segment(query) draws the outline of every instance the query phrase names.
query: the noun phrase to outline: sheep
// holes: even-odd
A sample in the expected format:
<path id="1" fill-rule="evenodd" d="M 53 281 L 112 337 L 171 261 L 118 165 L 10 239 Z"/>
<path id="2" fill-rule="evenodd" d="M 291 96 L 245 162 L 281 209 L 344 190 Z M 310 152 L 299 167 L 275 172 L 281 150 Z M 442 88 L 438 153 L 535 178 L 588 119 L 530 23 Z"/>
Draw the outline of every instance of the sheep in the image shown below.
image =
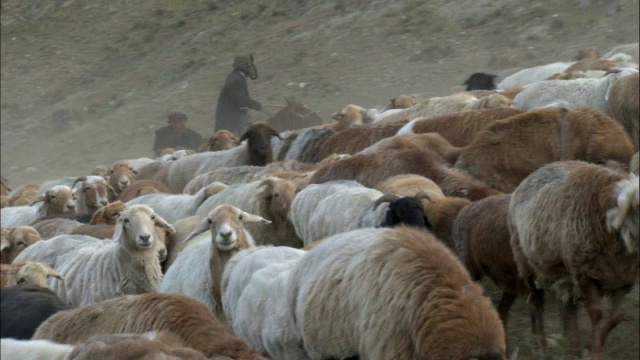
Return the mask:
<path id="1" fill-rule="evenodd" d="M 243 227 L 243 223 L 261 222 L 267 225 L 271 222 L 259 216 L 248 213 L 230 205 L 222 205 L 212 210 L 209 214 L 187 237 L 184 241 L 189 241 L 209 228 L 210 234 L 209 239 L 200 237 L 198 242 L 184 248 L 179 254 L 165 275 L 160 286 L 160 293 L 177 293 L 190 296 L 203 302 L 221 321 L 225 322 L 221 304 L 221 280 L 225 265 L 234 254 L 243 249 L 255 246 L 253 238 L 249 232 Z"/>
<path id="2" fill-rule="evenodd" d="M 543 107 L 555 103 L 559 101 L 567 104 L 572 107 L 590 106 L 604 112 L 609 110 L 608 100 L 609 90 L 612 84 L 624 77 L 639 72 L 635 69 L 625 68 L 616 73 L 611 73 L 601 78 L 587 78 L 562 81 L 558 80 L 550 80 L 540 81 L 530 85 L 516 96 L 513 102 L 513 107 L 524 110 L 529 110 Z"/>
<path id="3" fill-rule="evenodd" d="M 7 196 L 12 190 L 11 189 L 9 186 L 8 181 L 7 179 L 1 176 L 0 177 L 0 194 L 3 195 Z"/>
<path id="4" fill-rule="evenodd" d="M 119 216 L 121 211 L 125 209 L 125 204 L 121 201 L 116 201 L 98 209 L 93 215 L 90 220 L 89 224 L 92 225 L 104 224 L 115 225 Z"/>
<path id="5" fill-rule="evenodd" d="M 639 137 L 640 130 L 639 127 L 640 108 L 639 101 L 640 103 L 639 84 L 640 80 L 639 73 L 636 72 L 628 76 L 625 76 L 614 82 L 609 88 L 607 101 L 608 105 L 607 113 L 621 123 L 631 137 L 636 150 L 638 150 L 640 142 Z"/>
<path id="6" fill-rule="evenodd" d="M 156 160 L 151 158 L 145 157 L 141 157 L 139 158 L 127 159 L 123 161 L 125 161 L 129 164 L 132 169 L 136 170 L 155 161 Z M 106 176 L 107 178 L 108 176 L 108 172 Z"/>
<path id="7" fill-rule="evenodd" d="M 494 81 L 497 75 L 489 74 L 480 72 L 478 73 L 473 73 L 468 79 L 464 81 L 463 85 L 466 85 L 466 91 L 475 90 L 492 90 L 496 88 Z"/>
<path id="8" fill-rule="evenodd" d="M 339 233 L 365 227 L 396 226 L 400 224 L 422 227 L 428 227 L 429 223 L 425 218 L 424 210 L 420 200 L 421 195 L 415 197 L 411 196 L 401 198 L 396 195 L 386 195 L 379 191 L 367 188 L 354 181 L 343 181 L 330 181 L 322 184 L 310 185 L 297 194 L 292 204 L 289 217 L 295 228 L 296 232 L 306 245 L 316 240 Z M 387 206 L 379 206 L 385 202 Z"/>
<path id="9" fill-rule="evenodd" d="M 49 219 L 43 219 L 36 222 L 31 225 L 40 235 L 41 239 L 49 239 L 59 235 L 70 234 L 74 229 L 83 225 L 83 223 L 72 219 L 58 218 L 53 218 Z"/>
<path id="10" fill-rule="evenodd" d="M 523 114 L 497 121 L 485 131 L 477 135 L 472 144 L 464 148 L 456 163 L 455 168 L 465 171 L 494 188 L 504 192 L 512 192 L 524 178 L 543 165 L 554 161 L 565 160 L 581 160 L 603 164 L 610 159 L 627 165 L 633 154 L 633 147 L 628 136 L 620 124 L 603 113 L 595 109 L 586 107 L 573 110 L 558 108 L 548 108 L 533 110 Z"/>
<path id="11" fill-rule="evenodd" d="M 172 193 L 170 189 L 164 184 L 158 181 L 152 180 L 137 180 L 121 192 L 117 199 L 125 203 L 137 197 L 149 194 L 158 193 Z"/>
<path id="12" fill-rule="evenodd" d="M 589 47 L 587 48 L 579 49 L 573 59 L 575 61 L 579 61 L 585 59 L 597 59 L 601 57 L 599 51 L 594 47 Z"/>
<path id="13" fill-rule="evenodd" d="M 47 279 L 50 277 L 54 277 L 63 280 L 63 277 L 56 271 L 45 264 L 38 262 L 26 261 L 25 263 L 15 264 L 1 264 L 1 288 L 19 285 L 31 285 L 43 287 L 47 287 Z"/>
<path id="14" fill-rule="evenodd" d="M 239 141 L 248 140 L 239 146 L 228 150 L 213 152 L 198 153 L 176 161 L 169 167 L 167 177 L 167 183 L 172 191 L 177 193 L 182 192 L 188 182 L 196 176 L 221 167 L 229 167 L 243 165 L 263 166 L 272 161 L 273 157 L 272 149 L 270 145 L 270 139 L 272 136 L 279 137 L 281 136 L 267 124 L 263 122 L 259 122 L 249 126 L 245 133 L 241 137 Z"/>
<path id="15" fill-rule="evenodd" d="M 51 341 L 43 340 L 19 340 L 8 338 L 0 340 L 0 350 L 2 354 L 2 358 L 6 360 L 66 360 L 70 359 L 69 355 L 74 349 L 74 345 L 60 344 Z"/>
<path id="16" fill-rule="evenodd" d="M 167 222 L 172 223 L 182 218 L 189 216 L 194 215 L 198 209 L 212 193 L 210 192 L 209 185 L 198 191 L 195 195 L 181 194 L 167 194 L 161 193 L 144 195 L 133 199 L 126 203 L 127 206 L 138 204 L 145 204 L 153 208 L 155 212 L 166 220 Z M 218 185 L 215 184 L 210 187 L 216 191 L 219 191 Z"/>
<path id="17" fill-rule="evenodd" d="M 373 188 L 387 194 L 394 194 L 402 196 L 409 196 L 422 192 L 426 194 L 433 201 L 444 198 L 445 196 L 440 187 L 436 183 L 429 179 L 419 175 L 411 174 L 403 174 L 391 177 L 373 186 Z"/>
<path id="18" fill-rule="evenodd" d="M 293 142 L 284 157 L 284 160 L 293 160 L 306 163 L 315 163 L 322 159 L 317 159 L 318 150 L 324 141 L 336 133 L 335 129 L 313 129 L 301 133 Z"/>
<path id="19" fill-rule="evenodd" d="M 639 43 L 634 43 L 619 45 L 615 47 L 601 57 L 604 59 L 615 59 L 617 55 L 621 54 L 625 54 L 630 56 L 630 60 L 637 64 L 640 63 L 639 56 Z"/>
<path id="20" fill-rule="evenodd" d="M 91 337 L 84 342 L 76 345 L 74 349 L 69 355 L 69 360 L 100 360 L 123 359 L 166 359 L 164 358 L 187 360 L 207 360 L 202 352 L 190 348 L 184 347 L 183 341 L 175 334 L 166 331 L 154 332 L 139 334 L 120 334 L 98 335 Z"/>
<path id="21" fill-rule="evenodd" d="M 167 249 L 167 257 L 163 265 L 164 274 L 171 267 L 177 256 L 185 247 L 194 245 L 201 239 L 209 239 L 210 235 L 206 233 L 203 233 L 191 239 L 187 243 L 185 240 L 197 226 L 201 224 L 202 221 L 206 219 L 206 216 L 194 215 L 176 221 L 173 225 L 175 232 L 172 236 L 173 242 L 173 246 Z"/>
<path id="22" fill-rule="evenodd" d="M 98 165 L 92 170 L 91 175 L 104 177 L 108 176 L 109 168 L 106 166 L 102 165 Z"/>
<path id="23" fill-rule="evenodd" d="M 581 71 L 570 71 L 572 72 L 564 71 L 566 72 L 557 73 L 543 80 L 570 80 L 582 78 L 588 78 L 587 74 L 585 72 Z"/>
<path id="24" fill-rule="evenodd" d="M 69 305 L 57 297 L 49 288 L 29 285 L 24 285 L 5 288 L 0 289 L 0 338 L 30 339 L 39 325 L 56 312 L 69 309 Z"/>
<path id="25" fill-rule="evenodd" d="M 367 359 L 505 359 L 505 334 L 499 318 L 489 299 L 483 295 L 482 287 L 472 281 L 468 273 L 451 252 L 426 230 L 403 227 L 388 229 L 375 229 L 369 228 L 338 234 L 328 238 L 307 252 L 290 270 L 287 298 L 299 339 L 309 359 L 344 358 L 357 355 Z"/>
<path id="26" fill-rule="evenodd" d="M 32 245 L 15 258 L 14 263 L 29 260 L 45 262 L 64 276 L 65 281 L 50 280 L 50 286 L 60 298 L 75 306 L 81 305 L 123 295 L 157 291 L 162 277 L 160 261 L 158 254 L 161 245 L 154 230 L 154 224 L 173 231 L 172 227 L 149 207 L 145 205 L 132 205 L 122 211 L 117 221 L 112 241 L 105 241 L 82 235 L 62 235 Z"/>
<path id="27" fill-rule="evenodd" d="M 460 211 L 454 221 L 451 238 L 453 243 L 447 244 L 454 249 L 463 265 L 467 268 L 473 281 L 479 281 L 485 276 L 489 277 L 503 293 L 497 308 L 501 320 L 506 331 L 509 317 L 509 311 L 518 295 L 528 295 L 531 290 L 526 280 L 519 276 L 512 250 L 507 220 L 511 195 L 505 194 L 486 198 L 473 203 Z M 528 300 L 531 315 L 533 332 L 535 336 L 543 336 L 543 320 L 542 313 L 544 301 L 544 293 L 536 290 Z"/>
<path id="28" fill-rule="evenodd" d="M 454 164 L 462 150 L 462 148 L 454 146 L 439 134 L 434 132 L 432 133 L 415 134 L 411 133 L 397 135 L 383 139 L 355 154 L 373 154 L 381 150 L 388 149 L 399 149 L 404 147 L 408 144 L 412 144 L 420 148 L 429 148 L 441 156 L 451 164 Z"/>
<path id="29" fill-rule="evenodd" d="M 288 218 L 290 207 L 297 190 L 293 182 L 284 179 L 274 178 L 243 184 L 235 184 L 206 200 L 197 210 L 194 214 L 205 216 L 217 206 L 227 204 L 235 206 L 247 212 L 259 215 L 272 222 L 267 226 L 261 223 L 247 224 L 246 228 L 252 234 L 256 244 L 261 245 L 269 244 L 281 246 L 302 247 L 302 241 L 296 234 L 296 230 Z"/>
<path id="30" fill-rule="evenodd" d="M 36 199 L 28 206 L 20 206 L 4 208 L 0 210 L 0 222 L 3 227 L 11 227 L 29 225 L 39 219 L 49 216 L 65 213 L 75 213 L 77 197 L 68 186 L 58 185 L 48 190 L 40 197 Z M 41 202 L 43 203 L 34 206 Z"/>
<path id="31" fill-rule="evenodd" d="M 407 122 L 405 120 L 392 123 L 381 123 L 367 124 L 344 130 L 333 135 L 323 142 L 318 150 L 317 159 L 321 160 L 334 154 L 353 154 L 364 149 L 382 139 L 395 135 L 398 130 Z"/>
<path id="32" fill-rule="evenodd" d="M 262 358 L 243 341 L 222 325 L 201 302 L 179 294 L 143 294 L 141 295 L 129 295 L 57 313 L 38 327 L 32 339 L 44 339 L 71 344 L 85 341 L 95 334 L 139 334 L 151 331 L 168 331 L 178 336 L 186 346 L 202 352 L 208 357 L 219 356 L 226 356 L 236 359 L 258 360 Z"/>
<path id="33" fill-rule="evenodd" d="M 199 150 L 200 151 L 214 151 L 227 150 L 235 147 L 240 144 L 239 138 L 229 131 L 224 129 L 216 131 L 214 135 L 206 139 L 206 140 Z"/>
<path id="34" fill-rule="evenodd" d="M 43 195 L 46 191 L 52 189 L 53 187 L 63 185 L 72 188 L 75 181 L 78 177 L 76 176 L 66 176 L 66 177 L 44 182 L 39 186 L 38 195 L 39 196 Z"/>
<path id="35" fill-rule="evenodd" d="M 633 156 L 630 162 L 629 169 L 630 167 L 630 172 L 636 175 L 639 175 L 639 154 L 637 151 Z"/>
<path id="36" fill-rule="evenodd" d="M 554 74 L 562 72 L 577 62 L 557 62 L 549 64 L 537 66 L 520 70 L 508 76 L 504 77 L 502 81 L 496 85 L 498 90 L 503 90 L 517 86 L 524 86 L 545 79 Z"/>
<path id="37" fill-rule="evenodd" d="M 620 66 L 617 62 L 605 59 L 583 59 L 578 61 L 569 67 L 564 70 L 564 72 L 580 71 L 595 70 L 600 70 L 607 71 Z"/>
<path id="38" fill-rule="evenodd" d="M 314 184 L 322 183 L 333 180 L 354 180 L 369 188 L 393 176 L 409 173 L 424 176 L 434 181 L 443 191 L 448 196 L 455 196 L 464 197 L 474 201 L 492 195 L 500 194 L 499 192 L 491 188 L 481 181 L 477 180 L 464 172 L 451 167 L 444 159 L 434 152 L 428 149 L 419 149 L 415 147 L 409 147 L 399 150 L 387 150 L 372 154 L 358 155 L 326 165 L 318 169 L 312 176 L 309 183 Z"/>
<path id="39" fill-rule="evenodd" d="M 87 213 L 92 214 L 99 208 L 108 204 L 109 203 L 108 194 L 109 190 L 115 197 L 116 191 L 102 176 L 84 176 L 76 179 L 70 188 L 75 189 L 75 193 L 77 197 L 76 206 L 76 211 L 79 213 Z M 78 182 L 80 184 L 78 188 L 75 187 Z"/>
<path id="40" fill-rule="evenodd" d="M 26 248 L 43 239 L 40 235 L 32 226 L 20 226 L 11 228 L 3 227 L 1 229 L 0 264 L 9 264 Z"/>
<path id="41" fill-rule="evenodd" d="M 38 198 L 40 186 L 36 184 L 29 183 L 22 185 L 13 190 L 7 195 L 10 206 L 17 206 L 28 205 Z"/>
<path id="42" fill-rule="evenodd" d="M 108 174 L 108 181 L 111 186 L 115 189 L 116 193 L 111 199 L 116 200 L 118 194 L 119 194 L 125 189 L 134 181 L 135 177 L 139 172 L 130 165 L 128 161 L 124 160 L 120 160 L 115 162 L 110 166 Z"/>
<path id="43" fill-rule="evenodd" d="M 404 109 L 409 108 L 417 104 L 417 101 L 415 97 L 410 95 L 404 94 L 402 94 L 392 99 L 391 98 L 389 106 L 388 105 L 387 109 Z"/>
<path id="44" fill-rule="evenodd" d="M 638 176 L 613 169 L 579 161 L 566 161 L 545 165 L 527 177 L 513 192 L 509 207 L 508 225 L 511 236 L 510 241 L 519 274 L 537 288 L 554 290 L 564 304 L 564 326 L 572 355 L 579 353 L 579 340 L 577 324 L 577 301 L 584 300 L 591 322 L 592 328 L 590 348 L 592 359 L 602 359 L 604 343 L 609 333 L 625 317 L 621 305 L 623 298 L 638 281 L 640 243 L 639 181 Z M 604 295 L 610 298 L 610 313 L 605 317 L 601 300 Z"/>
<path id="45" fill-rule="evenodd" d="M 285 295 L 289 284 L 288 276 L 293 265 L 304 255 L 306 251 L 285 247 L 257 247 L 241 251 L 232 257 L 225 268 L 222 280 L 222 301 L 224 312 L 234 332 L 246 340 L 256 351 L 265 354 L 274 359 L 302 359 L 306 358 L 301 345 L 297 340 L 292 314 L 288 307 Z"/>

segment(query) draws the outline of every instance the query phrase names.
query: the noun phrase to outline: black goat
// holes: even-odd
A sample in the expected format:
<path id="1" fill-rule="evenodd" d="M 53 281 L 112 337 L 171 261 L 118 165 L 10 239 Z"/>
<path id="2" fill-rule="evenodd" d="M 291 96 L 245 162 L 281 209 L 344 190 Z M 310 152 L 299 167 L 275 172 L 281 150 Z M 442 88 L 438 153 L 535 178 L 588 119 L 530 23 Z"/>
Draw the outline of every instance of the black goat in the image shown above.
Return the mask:
<path id="1" fill-rule="evenodd" d="M 432 228 L 425 214 L 423 206 L 421 202 L 422 198 L 428 198 L 424 193 L 419 193 L 415 196 L 399 197 L 398 195 L 390 194 L 386 194 L 377 199 L 373 206 L 374 211 L 378 206 L 384 202 L 389 202 L 389 207 L 384 221 L 381 225 L 381 227 L 393 227 L 402 224 L 416 227 L 429 228 Z"/>
<path id="2" fill-rule="evenodd" d="M 496 84 L 495 86 L 494 79 L 498 76 L 491 74 L 484 73 L 478 72 L 480 73 L 474 73 L 462 84 L 466 86 L 466 91 L 475 90 L 492 90 L 496 89 Z"/>

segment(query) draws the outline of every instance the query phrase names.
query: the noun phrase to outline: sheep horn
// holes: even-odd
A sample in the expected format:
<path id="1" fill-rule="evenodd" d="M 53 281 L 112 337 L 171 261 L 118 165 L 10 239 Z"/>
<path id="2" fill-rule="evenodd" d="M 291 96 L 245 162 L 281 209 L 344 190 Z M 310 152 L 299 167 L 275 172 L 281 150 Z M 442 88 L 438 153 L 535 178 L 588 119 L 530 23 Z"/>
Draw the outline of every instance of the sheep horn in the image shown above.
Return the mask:
<path id="1" fill-rule="evenodd" d="M 390 202 L 396 200 L 400 198 L 398 195 L 392 194 L 384 194 L 374 202 L 372 211 L 373 210 L 375 210 L 379 207 L 378 206 L 384 202 Z"/>
<path id="2" fill-rule="evenodd" d="M 282 140 L 282 138 L 278 132 L 273 129 L 270 128 L 270 131 L 269 131 L 272 136 L 276 136 L 277 137 L 281 140 Z"/>
<path id="3" fill-rule="evenodd" d="M 30 206 L 32 206 L 39 202 L 42 202 L 47 200 L 47 198 L 46 194 L 34 200 L 30 203 Z"/>
<path id="4" fill-rule="evenodd" d="M 71 187 L 72 190 L 78 182 L 83 182 L 87 180 L 87 177 L 85 176 L 80 177 L 76 178 Z"/>
<path id="5" fill-rule="evenodd" d="M 62 281 L 64 280 L 63 276 L 57 271 L 53 269 L 50 269 L 48 273 L 48 276 L 51 276 L 56 278 Z"/>
<path id="6" fill-rule="evenodd" d="M 273 223 L 270 221 L 265 219 L 260 216 L 252 214 L 242 211 L 241 213 L 243 217 L 242 221 L 245 222 L 260 222 L 263 224 L 267 225 Z"/>
<path id="7" fill-rule="evenodd" d="M 429 202 L 434 203 L 434 202 L 429 196 L 426 192 L 420 191 L 415 196 L 419 199 L 427 199 Z"/>
<path id="8" fill-rule="evenodd" d="M 239 138 L 238 142 L 240 143 L 248 138 L 248 133 L 246 132 Z"/>

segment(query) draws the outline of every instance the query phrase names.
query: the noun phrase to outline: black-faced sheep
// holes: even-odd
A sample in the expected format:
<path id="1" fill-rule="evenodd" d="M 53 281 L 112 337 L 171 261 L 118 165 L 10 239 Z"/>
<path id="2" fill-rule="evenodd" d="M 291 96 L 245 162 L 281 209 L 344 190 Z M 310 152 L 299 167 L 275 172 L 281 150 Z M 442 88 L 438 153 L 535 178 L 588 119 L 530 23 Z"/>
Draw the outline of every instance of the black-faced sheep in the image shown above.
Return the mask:
<path id="1" fill-rule="evenodd" d="M 227 327 L 220 323 L 204 304 L 194 299 L 176 294 L 143 294 L 124 296 L 99 303 L 88 305 L 75 309 L 60 312 L 52 316 L 37 329 L 32 339 L 46 339 L 62 343 L 72 344 L 84 341 L 97 334 L 141 334 L 151 331 L 168 331 L 178 336 L 186 346 L 202 352 L 208 357 L 219 356 L 227 356 L 233 359 L 259 360 L 263 358 L 250 348 L 248 344 L 231 332 Z"/>
<path id="2" fill-rule="evenodd" d="M 362 229 L 331 236 L 311 249 L 294 265 L 289 276 L 288 298 L 300 342 L 310 359 L 344 358 L 358 355 L 367 359 L 443 359 L 451 360 L 476 359 L 505 359 L 505 336 L 499 317 L 490 301 L 483 295 L 481 286 L 473 282 L 462 265 L 448 249 L 427 231 L 413 228 L 399 227 L 390 229 Z"/>
<path id="3" fill-rule="evenodd" d="M 577 322 L 577 301 L 584 300 L 591 322 L 592 328 L 590 346 L 592 358 L 601 360 L 605 341 L 608 335 L 624 317 L 622 299 L 638 281 L 639 257 L 639 181 L 637 176 L 617 170 L 578 161 L 551 163 L 532 173 L 513 192 L 509 208 L 508 222 L 514 256 L 520 275 L 529 282 L 543 289 L 553 289 L 565 305 L 564 314 L 565 331 L 570 343 L 568 350 L 575 355 L 580 352 Z M 610 297 L 610 313 L 605 317 L 602 296 Z"/>
<path id="4" fill-rule="evenodd" d="M 497 76 L 496 75 L 479 72 L 480 73 L 473 73 L 468 79 L 464 81 L 463 85 L 466 85 L 466 91 L 475 90 L 492 90 L 496 88 L 494 81 Z"/>
<path id="5" fill-rule="evenodd" d="M 546 108 L 532 111 L 502 120 L 498 120 L 485 131 L 477 135 L 472 143 L 463 149 L 455 167 L 465 171 L 496 189 L 505 192 L 512 192 L 521 181 L 534 171 L 545 164 L 562 160 L 580 160 L 603 164 L 610 160 L 627 165 L 633 154 L 633 147 L 628 136 L 620 124 L 603 113 L 593 108 L 582 108 L 570 111 L 562 108 Z"/>

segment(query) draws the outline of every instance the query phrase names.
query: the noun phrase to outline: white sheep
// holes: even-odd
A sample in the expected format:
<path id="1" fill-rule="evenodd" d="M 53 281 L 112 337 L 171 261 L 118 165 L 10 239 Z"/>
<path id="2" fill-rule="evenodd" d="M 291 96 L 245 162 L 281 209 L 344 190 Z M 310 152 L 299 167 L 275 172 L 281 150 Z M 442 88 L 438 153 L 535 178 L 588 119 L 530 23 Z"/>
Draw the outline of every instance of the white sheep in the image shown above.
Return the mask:
<path id="1" fill-rule="evenodd" d="M 90 175 L 90 176 L 80 177 L 76 179 L 71 187 L 74 192 L 77 196 L 76 209 L 77 213 L 86 213 L 93 214 L 100 207 L 108 205 L 109 201 L 108 195 L 108 191 L 111 191 L 114 196 L 116 193 L 115 189 L 108 183 L 106 179 L 101 176 Z"/>
<path id="2" fill-rule="evenodd" d="M 586 78 L 570 80 L 549 80 L 536 82 L 528 86 L 514 98 L 512 107 L 519 109 L 528 110 L 545 107 L 551 104 L 561 102 L 571 108 L 575 108 L 583 106 L 590 106 L 606 113 L 609 111 L 608 96 L 610 86 L 616 81 L 624 77 L 638 72 L 638 70 L 630 68 L 625 68 L 616 73 L 611 73 L 606 76 L 599 78 Z"/>
<path id="3" fill-rule="evenodd" d="M 75 349 L 75 345 L 62 344 L 47 340 L 18 340 L 10 338 L 4 338 L 0 340 L 0 350 L 3 360 L 67 360 L 70 353 Z"/>
<path id="4" fill-rule="evenodd" d="M 1 288 L 19 285 L 30 285 L 42 287 L 47 287 L 47 279 L 50 277 L 55 277 L 63 281 L 63 276 L 47 265 L 40 262 L 26 261 L 25 263 L 15 264 L 4 264 L 0 265 L 0 272 L 1 276 L 0 285 Z"/>
<path id="5" fill-rule="evenodd" d="M 158 255 L 159 247 L 164 246 L 156 239 L 155 224 L 173 232 L 173 228 L 147 205 L 133 205 L 122 210 L 116 224 L 113 240 L 100 240 L 89 236 L 77 235 L 61 235 L 45 241 L 40 241 L 26 249 L 15 259 L 14 264 L 30 260 L 43 262 L 59 272 L 65 278 L 64 283 L 52 278 L 48 286 L 63 300 L 73 305 L 78 306 L 123 295 L 157 291 L 162 277 L 160 262 Z"/>
<path id="6" fill-rule="evenodd" d="M 63 185 L 57 185 L 46 191 L 42 196 L 35 200 L 28 206 L 18 206 L 3 208 L 0 211 L 0 224 L 4 227 L 12 227 L 29 225 L 38 220 L 47 216 L 51 216 L 66 213 L 71 213 L 76 211 L 76 203 L 77 197 L 72 191 L 70 187 Z"/>
<path id="7" fill-rule="evenodd" d="M 130 200 L 125 204 L 128 206 L 139 204 L 144 204 L 150 206 L 154 211 L 168 222 L 173 223 L 178 220 L 195 214 L 197 210 L 212 193 L 212 190 L 218 190 L 217 184 L 213 184 L 199 190 L 195 195 L 181 194 L 175 194 L 157 193 L 149 194 L 137 197 Z"/>
<path id="8" fill-rule="evenodd" d="M 258 222 L 271 223 L 257 215 L 250 214 L 230 205 L 222 205 L 211 211 L 208 215 L 192 232 L 184 241 L 188 241 L 207 230 L 210 229 L 210 236 L 184 248 L 166 273 L 160 285 L 160 293 L 176 293 L 186 295 L 201 301 L 224 322 L 220 300 L 221 295 L 220 284 L 225 265 L 230 258 L 241 249 L 256 246 L 253 238 L 249 232 L 243 227 L 243 223 Z"/>
<path id="9" fill-rule="evenodd" d="M 391 229 L 361 229 L 335 235 L 326 239 L 306 253 L 290 270 L 287 300 L 295 323 L 297 339 L 302 344 L 309 359 L 342 359 L 358 355 L 362 359 L 374 360 L 391 359 L 441 359 L 456 360 L 483 359 L 504 359 L 505 341 L 503 326 L 490 300 L 483 295 L 481 286 L 472 281 L 467 271 L 452 252 L 434 236 L 427 231 L 413 228 L 400 227 Z"/>
<path id="10" fill-rule="evenodd" d="M 343 232 L 366 227 L 390 226 L 394 224 L 387 224 L 387 217 L 389 212 L 394 212 L 392 204 L 398 197 L 386 195 L 377 190 L 366 187 L 355 181 L 347 180 L 337 180 L 319 184 L 310 184 L 297 194 L 292 204 L 289 217 L 295 228 L 297 234 L 303 241 L 305 245 L 328 236 Z M 420 216 L 424 221 L 422 205 L 420 203 Z"/>
<path id="11" fill-rule="evenodd" d="M 305 358 L 304 352 L 295 332 L 294 321 L 286 299 L 290 270 L 307 251 L 286 247 L 256 247 L 241 251 L 232 257 L 225 268 L 222 281 L 222 302 L 225 315 L 234 332 L 249 342 L 253 348 L 259 352 L 268 354 L 271 359 L 301 359 Z"/>
<path id="12" fill-rule="evenodd" d="M 577 62 L 556 62 L 553 63 L 526 68 L 516 72 L 504 78 L 496 87 L 499 90 L 503 90 L 517 86 L 524 86 L 539 81 L 541 81 L 557 73 L 561 73 Z"/>

